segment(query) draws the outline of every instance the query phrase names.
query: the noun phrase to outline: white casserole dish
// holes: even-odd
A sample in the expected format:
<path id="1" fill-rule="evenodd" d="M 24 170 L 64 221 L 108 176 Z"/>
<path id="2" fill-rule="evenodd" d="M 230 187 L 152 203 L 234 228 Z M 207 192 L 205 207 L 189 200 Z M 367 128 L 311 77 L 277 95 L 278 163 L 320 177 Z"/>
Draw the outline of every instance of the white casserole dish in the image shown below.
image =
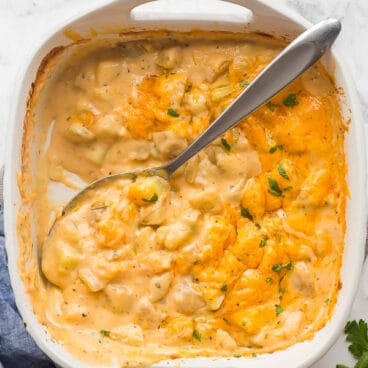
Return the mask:
<path id="1" fill-rule="evenodd" d="M 291 39 L 311 25 L 305 19 L 280 5 L 268 5 L 265 0 L 233 0 L 232 3 L 246 7 L 249 11 L 242 13 L 239 8 L 228 10 L 222 7 L 219 1 L 200 1 L 198 7 L 193 8 L 193 1 L 177 2 L 171 1 L 171 8 L 168 1 L 161 0 L 157 11 L 138 10 L 130 11 L 147 0 L 106 0 L 83 14 L 58 26 L 54 33 L 41 44 L 33 55 L 26 60 L 13 100 L 10 118 L 4 182 L 4 199 L 6 243 L 11 281 L 19 311 L 27 325 L 27 329 L 41 349 L 57 364 L 64 368 L 86 367 L 90 366 L 77 361 L 50 337 L 34 315 L 18 271 L 18 259 L 19 251 L 16 230 L 16 219 L 20 201 L 17 183 L 17 176 L 21 168 L 21 153 L 24 116 L 29 92 L 41 62 L 48 52 L 57 46 L 66 45 L 72 41 L 63 34 L 64 28 L 70 28 L 82 35 L 87 35 L 91 27 L 98 32 L 107 32 L 106 26 L 115 26 L 124 29 L 166 29 L 178 31 L 188 31 L 192 29 L 219 30 L 227 30 L 241 32 L 251 32 L 258 31 L 276 36 Z M 255 368 L 284 367 L 286 361 L 288 367 L 308 367 L 322 356 L 340 335 L 349 313 L 359 281 L 364 254 L 367 198 L 365 194 L 366 174 L 363 122 L 357 94 L 340 56 L 333 52 L 324 57 L 323 62 L 345 93 L 340 97 L 345 120 L 350 120 L 350 128 L 346 136 L 346 156 L 348 168 L 347 180 L 351 196 L 347 204 L 346 218 L 347 224 L 345 247 L 341 272 L 342 285 L 333 316 L 326 326 L 316 334 L 312 340 L 299 343 L 285 350 L 252 358 L 199 358 L 182 360 L 181 367 L 250 367 Z M 162 362 L 157 366 L 177 367 L 177 361 Z"/>

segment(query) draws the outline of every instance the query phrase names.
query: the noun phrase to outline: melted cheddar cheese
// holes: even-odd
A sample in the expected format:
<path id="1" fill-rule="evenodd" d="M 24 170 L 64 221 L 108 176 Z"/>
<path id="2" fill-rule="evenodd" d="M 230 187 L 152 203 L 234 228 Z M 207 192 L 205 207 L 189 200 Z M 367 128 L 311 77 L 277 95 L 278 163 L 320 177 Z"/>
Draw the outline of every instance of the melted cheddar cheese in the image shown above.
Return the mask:
<path id="1" fill-rule="evenodd" d="M 21 271 L 36 314 L 52 336 L 79 359 L 93 364 L 144 365 L 170 358 L 205 356 L 244 356 L 275 351 L 312 337 L 330 318 L 339 288 L 339 269 L 345 229 L 345 161 L 343 143 L 345 127 L 342 122 L 336 89 L 321 65 L 314 66 L 282 92 L 179 169 L 170 182 L 156 176 L 120 179 L 91 191 L 73 210 L 59 220 L 48 238 L 50 226 L 65 202 L 58 191 L 62 188 L 74 191 L 97 178 L 134 169 L 160 166 L 176 156 L 214 120 L 284 46 L 279 42 L 234 35 L 178 35 L 163 41 L 159 35 L 148 40 L 112 41 L 92 46 L 81 43 L 62 63 L 56 56 L 47 60 L 31 100 L 24 139 L 23 170 L 20 180 L 24 204 L 20 217 L 19 233 L 22 240 Z M 40 271 L 30 251 L 30 228 L 24 224 L 35 218 L 34 232 L 41 261 Z M 38 149 L 34 155 L 35 166 L 31 169 L 31 144 L 35 139 Z"/>

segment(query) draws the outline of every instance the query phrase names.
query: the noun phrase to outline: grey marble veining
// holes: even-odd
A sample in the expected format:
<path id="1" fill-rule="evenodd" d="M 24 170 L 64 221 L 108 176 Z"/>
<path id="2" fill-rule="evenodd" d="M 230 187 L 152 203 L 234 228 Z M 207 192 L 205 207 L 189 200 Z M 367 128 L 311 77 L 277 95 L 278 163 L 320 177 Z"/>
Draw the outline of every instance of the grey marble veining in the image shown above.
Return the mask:
<path id="1" fill-rule="evenodd" d="M 0 79 L 1 83 L 0 92 L 0 167 L 3 161 L 4 145 L 8 121 L 9 105 L 13 99 L 13 86 L 19 75 L 18 71 L 22 61 L 34 46 L 61 21 L 102 0 L 0 0 Z M 328 17 L 335 17 L 341 20 L 343 24 L 343 31 L 337 42 L 336 46 L 345 58 L 356 84 L 362 104 L 365 120 L 368 124 L 368 48 L 367 44 L 368 34 L 368 0 L 266 0 L 271 3 L 275 1 L 283 1 L 313 23 Z M 312 367 L 315 368 L 329 368 L 341 363 L 353 365 L 353 360 L 348 351 L 342 335 L 335 345 L 323 359 Z M 353 307 L 350 318 L 363 318 L 368 319 L 368 281 L 362 278 L 361 286 Z M 365 278 L 368 279 L 368 273 Z"/>

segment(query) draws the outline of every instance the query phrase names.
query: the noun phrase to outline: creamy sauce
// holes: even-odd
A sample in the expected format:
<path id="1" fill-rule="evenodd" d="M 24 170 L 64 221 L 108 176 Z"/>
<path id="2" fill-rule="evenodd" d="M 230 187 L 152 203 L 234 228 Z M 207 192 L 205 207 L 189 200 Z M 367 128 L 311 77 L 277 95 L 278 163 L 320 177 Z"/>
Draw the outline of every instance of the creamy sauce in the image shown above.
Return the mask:
<path id="1" fill-rule="evenodd" d="M 58 222 L 48 240 L 46 235 L 63 202 L 52 200 L 51 188 L 56 185 L 77 189 L 76 179 L 88 182 L 109 174 L 162 165 L 180 153 L 247 85 L 281 49 L 282 45 L 275 42 L 218 36 L 216 41 L 203 34 L 199 39 L 180 36 L 176 39 L 111 43 L 107 46 L 85 47 L 82 53 L 75 52 L 54 71 L 52 78 L 45 78 L 31 105 L 33 128 L 37 133 L 38 150 L 33 187 L 27 178 L 30 171 L 28 148 L 32 139 L 30 128 L 25 133 L 24 169 L 21 184 L 25 209 L 32 193 L 31 212 L 36 220 L 35 230 L 44 278 L 40 278 L 36 263 L 32 263 L 27 236 L 29 213 L 24 211 L 18 229 L 23 243 L 22 274 L 37 315 L 53 337 L 81 360 L 96 364 L 143 365 L 170 358 L 204 356 L 235 356 L 276 351 L 311 337 L 330 317 L 339 287 L 339 269 L 345 229 L 345 160 L 343 148 L 344 129 L 334 85 L 320 65 L 315 66 L 269 102 L 179 169 L 169 183 L 158 176 L 119 180 L 98 188 Z"/>

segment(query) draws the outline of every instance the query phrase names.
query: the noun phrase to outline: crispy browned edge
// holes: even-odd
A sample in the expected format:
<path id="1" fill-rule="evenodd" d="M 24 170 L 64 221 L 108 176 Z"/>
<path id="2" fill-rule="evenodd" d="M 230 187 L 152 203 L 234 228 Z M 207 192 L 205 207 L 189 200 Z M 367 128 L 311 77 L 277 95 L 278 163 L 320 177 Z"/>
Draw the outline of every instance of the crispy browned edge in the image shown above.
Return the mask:
<path id="1" fill-rule="evenodd" d="M 20 179 L 18 183 L 19 188 L 21 196 L 23 200 L 27 197 L 27 194 L 24 185 L 30 183 L 25 183 L 26 178 L 22 176 L 27 173 L 29 169 L 29 157 L 30 155 L 28 142 L 32 133 L 32 125 L 33 121 L 32 116 L 32 111 L 37 97 L 41 89 L 41 85 L 42 79 L 45 75 L 50 61 L 62 53 L 66 48 L 60 46 L 53 49 L 44 57 L 37 71 L 35 79 L 32 83 L 28 94 L 28 98 L 26 106 L 26 112 L 25 117 L 23 123 L 23 132 L 21 152 L 21 168 Z"/>

